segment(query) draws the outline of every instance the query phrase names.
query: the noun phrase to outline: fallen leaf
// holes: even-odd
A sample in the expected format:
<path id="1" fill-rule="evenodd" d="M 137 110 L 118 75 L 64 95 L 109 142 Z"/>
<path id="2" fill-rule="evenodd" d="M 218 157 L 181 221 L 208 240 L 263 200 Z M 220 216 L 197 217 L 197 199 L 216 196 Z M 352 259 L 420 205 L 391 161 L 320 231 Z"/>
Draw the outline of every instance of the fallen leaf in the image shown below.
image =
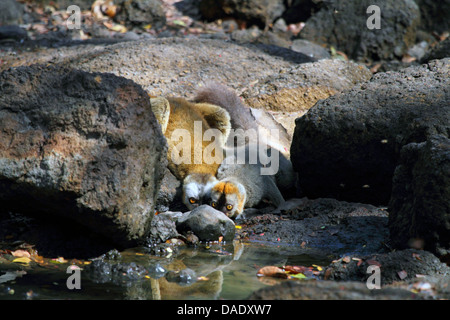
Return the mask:
<path id="1" fill-rule="evenodd" d="M 59 257 L 57 258 L 51 259 L 51 262 L 54 263 L 67 263 L 68 261 L 69 260 L 65 260 L 63 257 Z"/>
<path id="2" fill-rule="evenodd" d="M 293 275 L 290 276 L 297 279 L 307 279 L 307 278 L 304 274 L 300 273 Z"/>
<path id="3" fill-rule="evenodd" d="M 381 267 L 381 265 L 378 261 L 374 260 L 367 260 L 366 262 L 370 265 L 375 265 L 379 267 Z"/>
<path id="4" fill-rule="evenodd" d="M 28 251 L 22 250 L 18 249 L 20 250 L 18 250 L 11 252 L 12 255 L 16 257 L 25 257 L 30 258 L 31 255 L 30 254 Z"/>
<path id="5" fill-rule="evenodd" d="M 284 272 L 281 268 L 274 266 L 266 266 L 258 270 L 257 275 L 258 276 L 264 276 L 281 278 L 285 278 L 285 279 L 289 277 L 289 275 Z"/>
<path id="6" fill-rule="evenodd" d="M 307 271 L 311 271 L 312 269 L 311 267 L 299 266 L 284 266 L 283 269 L 287 272 L 291 273 L 292 274 L 305 273 Z"/>
<path id="7" fill-rule="evenodd" d="M 397 273 L 400 279 L 402 280 L 406 278 L 407 276 L 407 272 L 403 270 L 401 271 L 400 271 Z"/>
<path id="8" fill-rule="evenodd" d="M 20 257 L 15 259 L 11 262 L 17 263 L 30 264 L 28 263 L 32 260 L 30 258 L 26 257 Z"/>

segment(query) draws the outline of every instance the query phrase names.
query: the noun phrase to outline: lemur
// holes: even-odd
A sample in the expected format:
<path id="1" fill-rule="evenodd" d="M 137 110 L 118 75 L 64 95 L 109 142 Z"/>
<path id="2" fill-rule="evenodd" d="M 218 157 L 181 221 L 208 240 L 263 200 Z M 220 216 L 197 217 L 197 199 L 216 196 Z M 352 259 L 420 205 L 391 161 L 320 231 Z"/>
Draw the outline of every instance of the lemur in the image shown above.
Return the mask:
<path id="1" fill-rule="evenodd" d="M 168 143 L 168 168 L 183 185 L 182 200 L 190 211 L 201 204 L 204 195 L 208 193 L 213 184 L 217 181 L 215 177 L 219 166 L 224 156 L 223 149 L 231 128 L 230 121 L 230 116 L 226 110 L 218 106 L 207 103 L 193 103 L 181 98 L 171 98 L 158 97 L 150 99 L 152 110 L 161 126 L 162 131 L 166 138 Z M 203 140 L 203 134 L 209 129 L 215 129 L 219 130 L 218 139 L 211 142 Z M 182 129 L 187 130 L 190 141 L 175 142 L 173 137 L 177 137 L 177 129 Z M 175 161 L 174 157 L 181 155 L 186 144 L 190 146 L 189 155 L 187 155 L 190 161 Z M 205 161 L 203 153 L 206 147 L 211 148 L 214 157 L 218 156 L 216 161 Z M 201 138 L 198 142 L 195 136 L 196 122 L 201 125 Z M 202 160 L 199 162 L 194 161 L 196 157 Z"/>
<path id="2" fill-rule="evenodd" d="M 275 150 L 268 148 L 267 153 L 278 165 L 277 171 L 267 174 L 263 174 L 264 165 L 256 158 L 255 162 L 250 161 L 250 145 L 235 148 L 236 153 L 229 157 L 225 158 L 218 170 L 217 175 L 218 182 L 215 183 L 210 192 L 210 205 L 214 208 L 224 213 L 231 218 L 236 218 L 243 213 L 244 209 L 257 206 L 263 200 L 268 200 L 277 207 L 285 201 L 280 189 L 291 188 L 295 186 L 287 181 L 286 177 L 294 174 L 291 164 L 282 154 Z M 237 152 L 240 148 L 244 148 L 245 162 L 240 164 Z"/>

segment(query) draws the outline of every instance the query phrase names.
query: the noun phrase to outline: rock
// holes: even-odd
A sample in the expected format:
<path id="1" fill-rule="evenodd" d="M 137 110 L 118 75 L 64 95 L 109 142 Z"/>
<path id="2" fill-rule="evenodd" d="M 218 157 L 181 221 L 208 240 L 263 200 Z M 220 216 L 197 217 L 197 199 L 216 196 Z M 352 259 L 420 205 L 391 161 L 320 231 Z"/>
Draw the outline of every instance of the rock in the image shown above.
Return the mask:
<path id="1" fill-rule="evenodd" d="M 213 80 L 229 86 L 236 89 L 248 86 L 258 79 L 277 73 L 282 69 L 313 60 L 302 54 L 288 49 L 259 44 L 239 44 L 210 39 L 182 38 L 161 38 L 105 45 L 97 45 L 71 46 L 48 50 L 42 55 L 24 52 L 20 57 L 2 56 L 4 63 L 0 65 L 0 71 L 12 66 L 37 63 L 44 63 L 61 64 L 65 66 L 89 72 L 108 72 L 132 80 L 143 87 L 151 95 L 181 96 L 190 99 L 195 93 L 199 86 Z"/>
<path id="2" fill-rule="evenodd" d="M 426 30 L 430 32 L 444 33 L 450 31 L 450 1 L 446 0 L 441 1 L 429 0 L 415 0 L 415 1 L 420 9 L 421 17 L 420 28 Z"/>
<path id="3" fill-rule="evenodd" d="M 380 267 L 380 284 L 383 286 L 402 280 L 407 281 L 415 279 L 417 275 L 430 276 L 446 276 L 450 275 L 450 268 L 444 263 L 440 262 L 438 258 L 428 251 L 408 249 L 386 253 L 369 255 L 361 257 L 347 256 L 347 259 L 340 259 L 330 264 L 324 274 L 328 280 L 345 281 L 361 281 L 365 283 L 372 274 L 372 272 L 367 272 L 369 266 L 374 265 Z"/>
<path id="4" fill-rule="evenodd" d="M 218 241 L 220 237 L 223 237 L 223 241 L 231 241 L 234 239 L 235 231 L 235 226 L 232 220 L 230 219 L 224 214 L 207 205 L 201 205 L 178 219 L 177 224 L 176 222 L 177 229 L 181 234 L 185 234 L 187 231 L 191 231 L 202 241 Z"/>
<path id="5" fill-rule="evenodd" d="M 305 22 L 315 12 L 321 7 L 321 1 L 309 0 L 295 0 L 291 1 L 286 1 L 286 9 L 282 15 L 287 24 L 302 22 Z"/>
<path id="6" fill-rule="evenodd" d="M 377 73 L 370 81 L 345 92 L 320 101 L 302 117 L 297 119 L 291 150 L 291 160 L 298 175 L 299 188 L 308 198 L 330 197 L 347 201 L 387 205 L 391 195 L 393 172 L 399 162 L 401 148 L 405 145 L 414 142 L 418 143 L 426 141 L 428 137 L 437 134 L 448 135 L 450 120 L 449 98 L 450 82 L 449 72 L 450 59 L 432 60 L 429 64 L 418 67 L 411 67 L 398 72 Z"/>
<path id="7" fill-rule="evenodd" d="M 318 251 L 317 255 L 327 259 L 351 252 L 364 255 L 374 252 L 384 252 L 387 248 L 383 245 L 389 239 L 388 224 L 388 212 L 382 208 L 360 203 L 350 203 L 333 199 L 320 199 L 310 200 L 305 198 L 288 201 L 277 210 L 263 208 L 259 215 L 250 217 L 243 223 L 239 223 L 243 228 L 238 230 L 238 237 L 244 232 L 249 241 L 261 241 L 271 243 L 278 243 L 282 245 L 300 245 L 308 255 Z"/>
<path id="8" fill-rule="evenodd" d="M 422 60 L 423 63 L 426 63 L 432 60 L 445 58 L 450 57 L 450 37 L 447 37 L 445 40 L 439 43 L 434 47 L 426 53 Z"/>
<path id="9" fill-rule="evenodd" d="M 18 26 L 14 25 L 8 25 L 4 26 L 0 26 L 0 40 L 7 39 L 22 40 L 27 39 L 28 36 L 26 31 Z"/>
<path id="10" fill-rule="evenodd" d="M 397 0 L 375 1 L 371 0 L 353 1 L 334 0 L 325 2 L 322 8 L 306 21 L 306 25 L 299 34 L 300 38 L 312 41 L 320 44 L 333 46 L 338 50 L 345 52 L 351 58 L 357 60 L 387 60 L 402 57 L 408 48 L 415 43 L 417 28 L 420 22 L 420 12 L 414 0 Z M 366 13 L 367 8 L 372 5 L 379 6 L 381 13 L 381 29 L 370 30 L 367 26 L 367 21 L 371 15 Z"/>
<path id="11" fill-rule="evenodd" d="M 270 111 L 276 120 L 284 126 L 291 138 L 294 132 L 295 119 L 301 116 L 318 101 L 326 98 L 339 92 L 350 89 L 356 84 L 364 82 L 370 79 L 372 74 L 365 66 L 352 62 L 327 59 L 286 68 L 279 71 L 279 72 L 260 79 L 253 85 L 248 87 L 242 94 L 246 104 L 255 109 L 264 109 Z"/>
<path id="12" fill-rule="evenodd" d="M 199 10 L 203 17 L 209 21 L 221 19 L 228 17 L 232 17 L 236 19 L 245 21 L 248 27 L 249 26 L 255 25 L 261 28 L 264 28 L 281 16 L 285 8 L 284 5 L 284 1 L 280 0 L 221 0 L 218 2 L 215 0 L 201 0 L 199 6 Z"/>
<path id="13" fill-rule="evenodd" d="M 389 226 L 392 245 L 397 248 L 417 247 L 429 250 L 444 259 L 450 259 L 450 241 L 449 237 L 450 231 L 450 141 L 447 137 L 440 135 L 430 136 L 426 142 L 407 144 L 402 148 L 399 163 L 395 170 L 393 181 L 392 194 L 389 205 Z"/>
<path id="14" fill-rule="evenodd" d="M 0 186 L 1 209 L 27 213 L 36 217 L 51 214 L 53 219 L 66 218 L 87 227 L 119 245 L 127 246 L 135 243 L 147 233 L 153 216 L 157 194 L 166 164 L 167 143 L 151 110 L 148 94 L 132 81 L 109 74 L 91 73 L 60 67 L 35 65 L 7 70 L 0 74 Z"/>
<path id="15" fill-rule="evenodd" d="M 184 210 L 185 206 L 181 200 L 181 192 L 182 194 L 181 186 L 181 182 L 172 174 L 168 168 L 166 168 L 164 174 L 158 194 L 156 202 L 156 210 L 159 212 L 164 212 L 170 210 Z"/>
<path id="16" fill-rule="evenodd" d="M 2 0 L 0 3 L 0 25 L 6 26 L 7 25 L 17 25 L 23 23 L 23 5 L 18 2 L 15 0 Z"/>
<path id="17" fill-rule="evenodd" d="M 164 243 L 167 240 L 180 236 L 176 229 L 176 220 L 182 216 L 182 212 L 164 212 L 160 213 L 153 218 L 151 223 L 148 242 L 152 244 Z"/>
<path id="18" fill-rule="evenodd" d="M 150 24 L 152 28 L 157 30 L 162 28 L 166 24 L 166 19 L 162 4 L 157 0 L 118 0 L 114 2 L 120 10 L 118 14 L 113 18 L 116 22 L 124 24 L 131 28 L 135 26 L 139 27 L 143 27 Z"/>
<path id="19" fill-rule="evenodd" d="M 316 60 L 326 59 L 330 59 L 332 57 L 331 56 L 327 49 L 310 41 L 301 39 L 297 39 L 292 42 L 291 49 L 294 51 L 302 53 Z"/>
<path id="20" fill-rule="evenodd" d="M 355 282 L 316 281 L 286 281 L 272 286 L 265 287 L 254 292 L 248 298 L 248 300 L 420 300 L 424 298 L 405 289 L 397 288 L 383 288 L 379 290 L 369 290 L 365 283 Z"/>

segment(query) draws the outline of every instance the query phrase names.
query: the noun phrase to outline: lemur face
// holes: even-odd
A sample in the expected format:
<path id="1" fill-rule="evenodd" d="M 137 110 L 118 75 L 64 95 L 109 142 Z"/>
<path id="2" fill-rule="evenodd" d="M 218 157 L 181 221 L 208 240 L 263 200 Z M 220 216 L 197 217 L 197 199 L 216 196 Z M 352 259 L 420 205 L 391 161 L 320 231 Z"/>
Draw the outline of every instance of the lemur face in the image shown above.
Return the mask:
<path id="1" fill-rule="evenodd" d="M 209 199 L 211 189 L 217 181 L 215 177 L 209 174 L 198 173 L 194 173 L 189 175 L 184 179 L 183 184 L 183 202 L 190 211 L 208 201 L 206 200 Z"/>
<path id="2" fill-rule="evenodd" d="M 225 214 L 230 218 L 234 218 L 243 212 L 244 208 L 245 200 L 245 192 L 240 185 L 229 181 L 220 181 L 214 185 L 210 192 L 210 205 L 217 210 L 221 211 Z"/>

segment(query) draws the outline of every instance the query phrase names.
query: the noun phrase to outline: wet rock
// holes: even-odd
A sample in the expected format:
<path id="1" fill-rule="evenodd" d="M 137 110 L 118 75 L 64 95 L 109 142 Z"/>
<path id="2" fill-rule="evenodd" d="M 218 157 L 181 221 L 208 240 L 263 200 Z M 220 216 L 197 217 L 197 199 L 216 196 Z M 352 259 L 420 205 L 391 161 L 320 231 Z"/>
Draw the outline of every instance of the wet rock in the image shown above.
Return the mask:
<path id="1" fill-rule="evenodd" d="M 232 220 L 230 219 L 224 214 L 207 205 L 202 205 L 187 213 L 180 217 L 176 223 L 177 229 L 181 234 L 191 231 L 198 237 L 200 241 L 218 241 L 220 237 L 223 237 L 223 241 L 231 241 L 234 239 L 235 231 L 235 226 Z"/>
<path id="2" fill-rule="evenodd" d="M 379 290 L 369 290 L 365 283 L 355 282 L 314 281 L 287 281 L 280 284 L 260 289 L 251 294 L 248 298 L 250 300 L 417 300 L 424 299 L 423 297 L 407 290 L 399 288 L 383 288 Z"/>
<path id="3" fill-rule="evenodd" d="M 132 28 L 133 26 L 143 27 L 149 24 L 155 29 L 160 29 L 166 24 L 166 19 L 163 7 L 160 1 L 154 0 L 117 0 L 114 2 L 116 6 L 117 5 L 120 11 L 114 18 L 115 21 L 122 23 Z"/>
<path id="4" fill-rule="evenodd" d="M 281 16 L 285 8 L 284 5 L 284 1 L 280 0 L 248 0 L 244 1 L 240 0 L 223 0 L 219 1 L 213 0 L 201 0 L 199 6 L 199 10 L 203 17 L 211 21 L 221 19 L 228 17 L 232 17 L 246 22 L 248 26 L 256 25 L 261 28 L 265 27 Z"/>
<path id="5" fill-rule="evenodd" d="M 376 74 L 369 82 L 361 84 L 346 92 L 320 101 L 302 117 L 297 119 L 291 150 L 291 158 L 294 168 L 298 173 L 300 190 L 309 198 L 330 197 L 347 201 L 387 205 L 391 196 L 392 182 L 394 171 L 399 161 L 401 147 L 409 143 L 425 141 L 434 134 L 448 135 L 450 122 L 449 95 L 449 71 L 450 59 L 432 61 L 426 65 L 408 68 L 401 71 Z"/>
<path id="6" fill-rule="evenodd" d="M 182 217 L 182 212 L 164 212 L 157 214 L 152 220 L 149 235 L 149 239 L 150 243 L 160 243 L 164 242 L 169 239 L 178 237 L 179 233 L 177 232 L 175 224 L 178 218 Z"/>
<path id="7" fill-rule="evenodd" d="M 188 286 L 197 281 L 197 276 L 194 270 L 187 268 L 184 269 L 177 272 L 175 271 L 169 271 L 165 276 L 166 280 L 169 282 L 174 282 L 181 285 Z"/>
<path id="8" fill-rule="evenodd" d="M 399 165 L 396 167 L 393 181 L 392 194 L 389 205 L 390 209 L 389 223 L 392 245 L 398 248 L 416 247 L 423 248 L 431 251 L 444 259 L 450 259 L 450 141 L 447 137 L 440 135 L 430 136 L 426 142 L 406 144 L 401 150 Z"/>
<path id="9" fill-rule="evenodd" d="M 347 256 L 336 261 L 329 265 L 323 275 L 329 280 L 348 281 L 360 281 L 365 283 L 374 271 L 368 272 L 368 267 L 372 265 L 380 267 L 380 276 L 381 286 L 393 283 L 400 280 L 407 281 L 412 280 L 422 276 L 437 276 L 441 277 L 450 275 L 450 269 L 446 264 L 441 262 L 437 257 L 428 251 L 408 249 L 381 254 L 375 254 L 361 257 Z"/>
<path id="10" fill-rule="evenodd" d="M 27 213 L 35 217 L 50 215 L 55 219 L 61 217 L 80 224 L 120 245 L 131 245 L 147 233 L 154 213 L 155 201 L 166 163 L 166 141 L 151 110 L 147 93 L 132 81 L 109 74 L 91 73 L 64 68 L 35 65 L 8 70 L 0 74 L 0 194 L 1 209 Z"/>
<path id="11" fill-rule="evenodd" d="M 321 199 L 311 200 L 304 198 L 289 201 L 276 211 L 268 210 L 260 210 L 260 214 L 238 222 L 243 228 L 238 230 L 238 237 L 244 237 L 251 240 L 292 245 L 299 245 L 306 250 L 319 250 L 323 256 L 335 256 L 351 252 L 361 254 L 369 254 L 373 252 L 383 252 L 387 249 L 384 244 L 388 241 L 389 235 L 387 226 L 388 222 L 388 214 L 386 210 L 369 205 L 339 201 L 332 199 Z"/>
<path id="12" fill-rule="evenodd" d="M 402 0 L 374 1 L 370 0 L 354 1 L 333 0 L 325 2 L 323 7 L 305 22 L 307 23 L 300 33 L 300 38 L 312 41 L 321 44 L 330 45 L 344 52 L 350 57 L 357 60 L 387 60 L 402 56 L 410 46 L 415 43 L 417 27 L 420 21 L 420 12 L 415 2 L 411 0 Z M 367 29 L 367 20 L 371 14 L 366 14 L 367 8 L 372 5 L 379 6 L 381 13 L 381 28 L 377 30 Z"/>

